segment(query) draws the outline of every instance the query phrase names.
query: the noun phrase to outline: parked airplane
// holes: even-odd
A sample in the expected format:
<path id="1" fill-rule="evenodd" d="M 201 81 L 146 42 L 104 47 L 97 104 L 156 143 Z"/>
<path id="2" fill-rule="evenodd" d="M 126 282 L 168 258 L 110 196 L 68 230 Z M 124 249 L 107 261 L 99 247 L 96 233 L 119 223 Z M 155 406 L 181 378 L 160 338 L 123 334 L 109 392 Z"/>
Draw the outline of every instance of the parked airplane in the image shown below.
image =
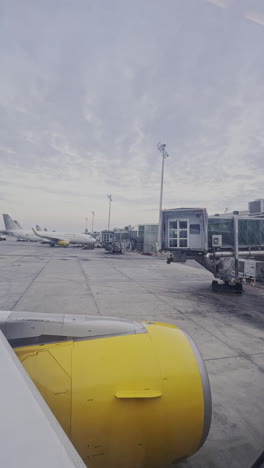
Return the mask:
<path id="1" fill-rule="evenodd" d="M 18 228 L 23 230 L 22 226 L 20 224 L 17 220 L 14 220 L 14 222 L 18 227 Z"/>
<path id="2" fill-rule="evenodd" d="M 3 214 L 4 223 L 6 228 L 5 233 L 16 238 L 33 242 L 37 242 L 39 241 L 38 237 L 33 234 L 31 230 L 25 230 L 18 226 L 14 220 L 7 214 Z"/>
<path id="3" fill-rule="evenodd" d="M 14 223 L 18 226 L 16 227 L 20 230 L 23 230 L 22 226 L 20 224 L 17 220 L 14 220 Z M 6 235 L 12 235 L 9 230 L 1 230 L 0 233 Z"/>
<path id="4" fill-rule="evenodd" d="M 0 230 L 0 235 L 3 236 L 9 235 L 9 231 L 5 230 Z"/>
<path id="5" fill-rule="evenodd" d="M 43 231 L 43 230 L 40 225 L 36 225 L 36 231 Z M 49 230 L 46 228 L 44 228 L 44 231 L 46 232 Z"/>
<path id="6" fill-rule="evenodd" d="M 43 232 L 38 232 L 32 228 L 34 235 L 46 240 L 47 241 L 49 241 L 51 247 L 54 247 L 56 245 L 65 246 L 65 247 L 69 245 L 70 244 L 92 244 L 94 245 L 96 241 L 97 240 L 90 235 L 86 234 L 68 233 L 53 232 L 49 232 L 41 231 Z"/>

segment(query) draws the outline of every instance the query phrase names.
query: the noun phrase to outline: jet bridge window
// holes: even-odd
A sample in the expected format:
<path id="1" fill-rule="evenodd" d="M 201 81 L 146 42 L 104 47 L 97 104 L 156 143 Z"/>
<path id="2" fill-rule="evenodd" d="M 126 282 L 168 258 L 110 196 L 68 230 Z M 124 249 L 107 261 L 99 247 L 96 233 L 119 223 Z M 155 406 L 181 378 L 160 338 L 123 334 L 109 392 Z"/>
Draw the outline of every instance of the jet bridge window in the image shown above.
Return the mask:
<path id="1" fill-rule="evenodd" d="M 188 220 L 169 220 L 168 226 L 169 248 L 176 248 L 181 247 L 185 248 L 188 247 L 189 242 L 188 241 Z"/>
<path id="2" fill-rule="evenodd" d="M 187 229 L 187 225 L 188 227 L 187 222 L 188 221 L 180 221 L 179 224 L 180 229 Z"/>
<path id="3" fill-rule="evenodd" d="M 169 247 L 178 247 L 178 224 L 177 220 L 170 220 L 169 223 Z"/>
<path id="4" fill-rule="evenodd" d="M 188 227 L 189 221 L 187 220 L 179 220 L 179 247 L 187 248 L 189 243 L 188 240 Z"/>
<path id="5" fill-rule="evenodd" d="M 191 224 L 190 227 L 190 234 L 200 234 L 200 224 Z"/>

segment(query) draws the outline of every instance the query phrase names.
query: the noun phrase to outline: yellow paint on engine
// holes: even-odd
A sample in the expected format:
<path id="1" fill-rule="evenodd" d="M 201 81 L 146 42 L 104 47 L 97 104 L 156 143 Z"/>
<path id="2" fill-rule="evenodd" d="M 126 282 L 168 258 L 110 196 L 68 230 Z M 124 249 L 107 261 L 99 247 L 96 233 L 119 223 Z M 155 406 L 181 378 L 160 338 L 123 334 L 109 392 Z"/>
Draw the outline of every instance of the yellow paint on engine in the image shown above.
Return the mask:
<path id="1" fill-rule="evenodd" d="M 58 242 L 57 240 L 57 245 L 64 246 L 69 246 L 70 242 L 65 240 L 59 240 Z"/>
<path id="2" fill-rule="evenodd" d="M 66 342 L 58 345 L 46 346 L 37 346 L 25 348 L 20 348 L 15 350 L 25 368 L 50 408 L 62 426 L 67 435 L 71 437 L 71 406 L 72 394 L 71 390 L 72 384 L 71 368 L 72 350 L 72 343 Z"/>
<path id="3" fill-rule="evenodd" d="M 193 349 L 185 335 L 176 327 L 161 324 L 147 323 L 147 333 L 86 340 L 21 348 L 15 350 L 26 369 L 83 459 L 90 468 L 155 468 L 167 466 L 176 459 L 192 454 L 199 448 L 204 424 L 204 403 L 202 383 L 199 369 Z"/>

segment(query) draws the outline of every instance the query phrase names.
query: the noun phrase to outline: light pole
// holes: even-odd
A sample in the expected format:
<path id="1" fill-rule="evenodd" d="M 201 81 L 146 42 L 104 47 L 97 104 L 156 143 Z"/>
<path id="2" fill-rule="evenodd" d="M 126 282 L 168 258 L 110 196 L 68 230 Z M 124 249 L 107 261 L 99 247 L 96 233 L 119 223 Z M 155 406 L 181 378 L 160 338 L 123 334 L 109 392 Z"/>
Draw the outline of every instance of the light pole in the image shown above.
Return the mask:
<path id="1" fill-rule="evenodd" d="M 108 222 L 108 232 L 110 228 L 110 221 L 111 211 L 112 195 L 107 195 L 107 196 L 109 200 L 109 207 Z"/>
<path id="2" fill-rule="evenodd" d="M 86 222 L 86 226 L 85 233 L 88 233 L 88 219 L 86 216 L 85 220 Z"/>
<path id="3" fill-rule="evenodd" d="M 94 220 L 95 212 L 93 211 L 91 211 L 92 215 L 92 235 L 94 231 Z"/>
<path id="4" fill-rule="evenodd" d="M 166 150 L 166 144 L 157 143 L 159 144 L 157 146 L 162 156 L 162 162 L 161 181 L 160 196 L 159 215 L 158 235 L 158 250 L 162 249 L 161 248 L 161 228 L 162 230 L 161 223 L 162 201 L 163 199 L 163 192 L 164 172 L 164 163 L 166 158 L 170 156 L 169 155 Z"/>

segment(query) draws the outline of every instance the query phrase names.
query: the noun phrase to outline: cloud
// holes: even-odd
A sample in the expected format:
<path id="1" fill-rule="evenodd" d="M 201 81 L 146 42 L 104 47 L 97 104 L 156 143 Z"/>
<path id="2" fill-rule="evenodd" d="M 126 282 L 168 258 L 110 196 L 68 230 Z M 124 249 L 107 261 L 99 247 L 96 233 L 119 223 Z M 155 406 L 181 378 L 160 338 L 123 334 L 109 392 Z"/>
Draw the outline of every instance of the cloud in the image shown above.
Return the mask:
<path id="1" fill-rule="evenodd" d="M 252 13 L 247 13 L 246 15 L 245 13 L 245 18 L 258 24 L 264 26 L 264 14 Z"/>
<path id="2" fill-rule="evenodd" d="M 9 187 L 13 187 L 21 189 L 28 191 L 38 192 L 38 191 L 42 192 L 46 194 L 52 194 L 64 196 L 65 195 L 77 198 L 87 197 L 87 192 L 83 193 L 79 191 L 75 191 L 59 189 L 44 186 L 40 185 L 31 185 L 26 183 L 12 182 L 4 180 L 0 180 L 0 184 L 3 188 L 4 186 Z"/>
<path id="3" fill-rule="evenodd" d="M 77 227 L 91 210 L 95 210 L 98 226 L 104 227 L 107 220 L 107 192 L 113 195 L 113 223 L 117 225 L 156 221 L 158 216 L 161 158 L 156 146 L 159 141 L 166 143 L 169 154 L 165 167 L 164 207 L 201 204 L 212 211 L 246 208 L 248 199 L 264 196 L 262 183 L 264 142 L 262 127 L 264 90 L 263 79 L 264 59 L 260 46 L 263 30 L 251 27 L 244 14 L 260 18 L 262 13 L 244 13 L 256 8 L 254 0 L 213 1 L 193 0 L 186 2 L 168 0 L 166 10 L 160 0 L 125 2 L 116 0 L 114 9 L 107 0 L 96 2 L 80 0 L 78 10 L 71 1 L 49 0 L 37 6 L 33 0 L 29 0 L 30 7 L 26 11 L 18 0 L 14 9 L 6 1 L 0 19 L 0 49 L 1 71 L 0 106 L 0 142 L 1 191 L 6 198 L 3 208 L 30 226 L 33 220 L 65 229 Z M 228 5 L 228 15 L 222 15 L 208 3 L 222 8 Z"/>
<path id="4" fill-rule="evenodd" d="M 207 2 L 212 4 L 218 7 L 222 8 L 226 8 L 227 4 L 226 6 L 226 0 L 207 0 Z"/>

